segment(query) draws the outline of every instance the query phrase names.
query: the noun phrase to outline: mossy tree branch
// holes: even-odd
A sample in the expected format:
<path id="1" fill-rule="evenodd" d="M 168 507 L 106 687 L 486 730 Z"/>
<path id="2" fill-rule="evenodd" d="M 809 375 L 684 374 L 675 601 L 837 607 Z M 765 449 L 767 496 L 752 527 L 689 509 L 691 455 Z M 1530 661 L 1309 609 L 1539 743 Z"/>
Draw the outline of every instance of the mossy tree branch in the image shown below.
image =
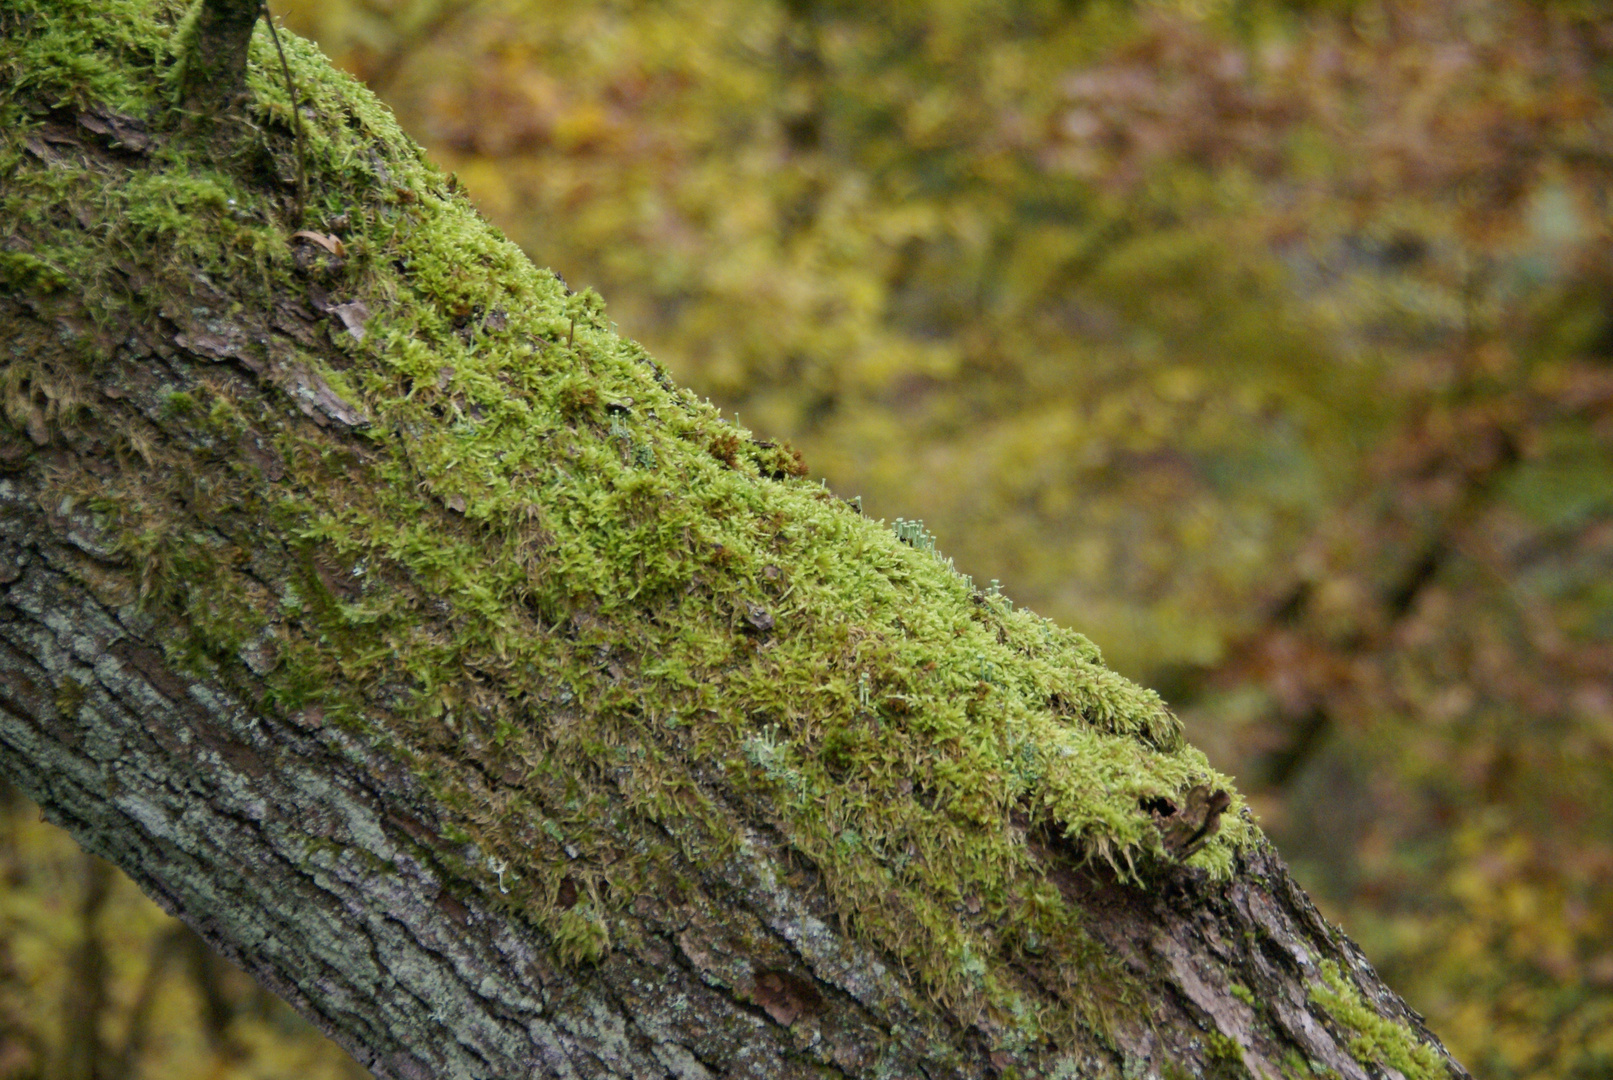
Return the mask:
<path id="1" fill-rule="evenodd" d="M 610 328 L 593 293 L 573 294 L 487 226 L 372 99 L 295 39 L 286 51 L 309 112 L 310 205 L 293 221 L 264 158 L 292 154 L 293 134 L 266 103 L 251 151 L 218 156 L 204 133 L 133 134 L 168 103 L 149 62 L 167 45 L 162 0 L 106 0 L 106 9 L 16 0 L 24 31 L 1 44 L 0 133 L 7 192 L 0 238 L 0 765 L 44 810 L 385 1077 L 1051 1077 L 1144 1075 L 1438 1077 L 1466 1075 L 1287 876 L 1239 801 L 1156 697 L 1107 670 L 1090 641 L 974 589 L 911 530 L 899 536 L 806 479 L 793 453 L 726 422 Z M 141 42 L 88 68 L 69 49 L 133 35 Z"/>

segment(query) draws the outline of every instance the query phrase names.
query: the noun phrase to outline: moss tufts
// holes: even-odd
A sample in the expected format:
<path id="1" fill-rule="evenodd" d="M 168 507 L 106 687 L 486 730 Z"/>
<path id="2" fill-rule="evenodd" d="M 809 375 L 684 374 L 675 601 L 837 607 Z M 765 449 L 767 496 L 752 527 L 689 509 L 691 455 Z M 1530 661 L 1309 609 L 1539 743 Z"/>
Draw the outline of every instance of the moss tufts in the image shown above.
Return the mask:
<path id="1" fill-rule="evenodd" d="M 1409 1080 L 1443 1080 L 1451 1074 L 1438 1053 L 1422 1042 L 1403 1021 L 1392 1020 L 1381 1015 L 1366 1003 L 1355 986 L 1330 959 L 1321 962 L 1321 985 L 1313 986 L 1310 996 L 1347 1032 L 1347 1044 L 1351 1053 L 1359 1062 L 1387 1064 Z"/>

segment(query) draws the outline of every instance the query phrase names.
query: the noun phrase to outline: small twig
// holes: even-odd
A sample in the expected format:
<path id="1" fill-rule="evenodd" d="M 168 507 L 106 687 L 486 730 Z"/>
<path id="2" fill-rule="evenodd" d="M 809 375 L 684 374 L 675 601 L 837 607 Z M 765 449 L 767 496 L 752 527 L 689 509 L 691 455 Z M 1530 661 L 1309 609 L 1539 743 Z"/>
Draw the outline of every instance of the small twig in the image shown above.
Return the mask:
<path id="1" fill-rule="evenodd" d="M 227 113 L 239 107 L 243 98 L 250 41 L 264 0 L 196 0 L 176 30 L 176 51 L 178 62 L 174 75 L 174 103 L 189 113 L 211 117 Z"/>
<path id="2" fill-rule="evenodd" d="M 261 13 L 268 25 L 272 40 L 279 56 L 293 115 L 297 157 L 297 193 L 295 218 L 299 224 L 303 218 L 306 202 L 306 172 L 304 138 L 297 91 L 289 69 L 289 65 L 278 35 L 273 18 L 265 2 L 261 8 Z"/>

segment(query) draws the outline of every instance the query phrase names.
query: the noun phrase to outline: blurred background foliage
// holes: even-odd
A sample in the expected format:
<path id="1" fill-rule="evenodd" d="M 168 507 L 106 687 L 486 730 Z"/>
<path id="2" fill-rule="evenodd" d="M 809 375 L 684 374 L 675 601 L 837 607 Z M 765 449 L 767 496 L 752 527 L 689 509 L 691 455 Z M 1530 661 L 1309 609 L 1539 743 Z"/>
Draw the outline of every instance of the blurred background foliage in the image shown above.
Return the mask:
<path id="1" fill-rule="evenodd" d="M 1602 2 L 1119 0 L 275 0 L 275 10 L 370 85 L 533 259 L 603 293 L 621 330 L 750 427 L 797 444 L 813 470 L 876 517 L 919 517 L 964 571 L 1094 638 L 1114 666 L 1164 693 L 1217 764 L 1236 775 L 1299 877 L 1479 1078 L 1613 1076 L 1613 50 L 1613 21 Z M 205 953 L 12 800 L 0 838 L 0 1078 L 351 1076 L 354 1069 Z M 84 1016 L 108 1052 L 76 1073 L 58 1067 Z"/>

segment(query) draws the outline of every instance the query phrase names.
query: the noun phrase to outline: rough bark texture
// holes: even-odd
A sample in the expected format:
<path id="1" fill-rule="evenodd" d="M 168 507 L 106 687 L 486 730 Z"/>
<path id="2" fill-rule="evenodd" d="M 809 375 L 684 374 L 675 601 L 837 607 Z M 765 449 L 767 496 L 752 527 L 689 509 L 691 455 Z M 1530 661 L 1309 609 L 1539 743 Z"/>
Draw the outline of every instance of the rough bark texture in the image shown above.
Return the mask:
<path id="1" fill-rule="evenodd" d="M 0 764 L 45 811 L 384 1077 L 733 1077 L 1466 1076 L 1306 896 L 1155 700 L 1105 673 L 1089 645 L 969 588 L 947 567 L 803 482 L 787 452 L 722 423 L 601 324 L 593 297 L 571 295 L 502 246 L 362 97 L 298 43 L 299 82 L 310 88 L 316 231 L 291 234 L 289 101 L 198 135 L 162 111 L 172 5 L 109 0 L 106 10 L 19 2 L 0 52 L 1 99 L 0 336 Z M 54 56 L 85 36 L 110 44 L 104 81 Z M 858 559 L 879 570 L 849 594 L 834 582 Z M 474 440 L 507 415 L 490 455 Z M 1102 755 L 1126 765 L 1081 772 Z"/>

